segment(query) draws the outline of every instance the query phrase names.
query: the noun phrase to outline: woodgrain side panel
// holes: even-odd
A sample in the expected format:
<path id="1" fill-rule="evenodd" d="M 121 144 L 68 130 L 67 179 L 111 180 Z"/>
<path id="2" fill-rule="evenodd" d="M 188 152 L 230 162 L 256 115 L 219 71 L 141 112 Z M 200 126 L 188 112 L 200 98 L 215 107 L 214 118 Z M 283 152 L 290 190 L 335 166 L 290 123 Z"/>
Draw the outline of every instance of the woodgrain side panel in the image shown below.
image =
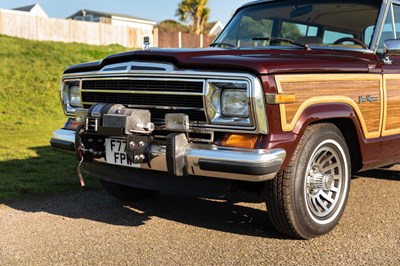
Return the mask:
<path id="1" fill-rule="evenodd" d="M 396 75 L 394 74 L 392 75 L 384 75 L 384 81 L 386 92 L 386 100 L 385 113 L 386 115 L 384 121 L 384 126 L 382 136 L 386 136 L 394 134 L 400 134 L 400 75 Z"/>
<path id="2" fill-rule="evenodd" d="M 380 74 L 318 74 L 314 75 L 280 75 L 276 76 L 276 80 L 279 92 L 287 94 L 295 94 L 297 102 L 292 104 L 284 104 L 280 105 L 282 124 L 283 131 L 292 131 L 302 112 L 308 107 L 315 104 L 328 103 L 326 102 L 345 103 L 351 105 L 356 112 L 360 121 L 365 137 L 370 138 L 379 137 L 381 132 L 381 127 L 383 119 L 383 97 L 382 78 Z M 371 99 L 371 101 L 360 102 L 359 96 L 365 99 Z"/>

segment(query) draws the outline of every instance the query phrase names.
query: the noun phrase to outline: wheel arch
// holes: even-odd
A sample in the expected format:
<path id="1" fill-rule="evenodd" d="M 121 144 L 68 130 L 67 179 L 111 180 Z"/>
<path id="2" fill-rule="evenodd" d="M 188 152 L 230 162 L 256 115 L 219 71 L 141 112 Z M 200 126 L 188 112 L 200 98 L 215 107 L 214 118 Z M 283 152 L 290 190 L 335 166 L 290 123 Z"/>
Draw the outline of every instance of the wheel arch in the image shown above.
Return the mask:
<path id="1" fill-rule="evenodd" d="M 334 124 L 340 131 L 346 141 L 350 154 L 351 166 L 352 172 L 356 172 L 362 168 L 362 154 L 364 135 L 362 129 L 362 127 L 356 112 L 351 105 L 343 103 L 332 103 L 328 104 L 318 104 L 311 106 L 304 110 L 297 122 L 293 130 L 293 133 L 297 134 L 300 139 L 307 127 L 314 124 L 329 123 Z"/>

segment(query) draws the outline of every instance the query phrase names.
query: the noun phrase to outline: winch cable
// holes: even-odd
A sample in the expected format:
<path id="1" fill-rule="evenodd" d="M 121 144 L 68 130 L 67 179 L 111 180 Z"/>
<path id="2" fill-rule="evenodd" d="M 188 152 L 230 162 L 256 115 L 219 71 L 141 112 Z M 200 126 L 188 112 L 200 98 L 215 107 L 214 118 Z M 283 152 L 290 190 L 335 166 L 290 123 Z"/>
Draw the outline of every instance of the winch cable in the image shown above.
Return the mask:
<path id="1" fill-rule="evenodd" d="M 77 168 L 77 172 L 79 179 L 81 187 L 85 187 L 85 182 L 83 176 L 81 172 L 81 166 L 84 160 L 83 151 L 84 153 L 84 147 L 82 147 L 81 134 L 83 132 L 83 128 L 81 128 L 77 130 L 77 141 L 78 143 L 77 152 L 79 156 L 79 163 Z"/>
<path id="2" fill-rule="evenodd" d="M 80 157 L 80 160 L 77 168 L 77 172 L 79 179 L 81 187 L 85 187 L 85 182 L 81 172 L 81 168 L 80 170 L 82 164 L 84 160 L 83 154 L 83 150 L 81 146 L 81 144 L 78 148 L 78 153 Z"/>

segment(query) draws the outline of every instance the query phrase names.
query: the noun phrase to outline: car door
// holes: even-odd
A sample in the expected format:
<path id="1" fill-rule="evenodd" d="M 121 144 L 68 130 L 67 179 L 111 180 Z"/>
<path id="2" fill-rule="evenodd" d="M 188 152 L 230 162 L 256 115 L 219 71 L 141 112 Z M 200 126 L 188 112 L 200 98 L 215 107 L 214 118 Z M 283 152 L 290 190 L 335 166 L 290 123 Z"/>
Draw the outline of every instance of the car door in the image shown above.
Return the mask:
<path id="1" fill-rule="evenodd" d="M 400 55 L 389 55 L 384 51 L 385 41 L 389 40 L 398 39 L 400 40 L 400 1 L 392 1 L 387 7 L 385 20 L 380 30 L 382 30 L 378 44 L 377 54 L 381 56 L 382 64 L 383 86 L 385 102 L 384 107 L 384 116 L 382 128 L 382 137 L 381 158 L 385 158 L 395 162 L 400 160 L 400 79 Z"/>

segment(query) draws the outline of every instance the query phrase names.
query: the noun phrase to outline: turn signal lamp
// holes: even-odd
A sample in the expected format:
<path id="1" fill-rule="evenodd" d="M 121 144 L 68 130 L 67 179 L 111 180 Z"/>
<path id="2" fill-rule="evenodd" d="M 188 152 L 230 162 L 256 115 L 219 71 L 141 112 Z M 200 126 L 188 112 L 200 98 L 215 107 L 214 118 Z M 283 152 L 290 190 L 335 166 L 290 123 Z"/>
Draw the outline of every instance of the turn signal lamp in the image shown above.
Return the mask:
<path id="1" fill-rule="evenodd" d="M 296 96 L 293 94 L 277 94 L 267 93 L 266 95 L 266 99 L 268 104 L 284 104 L 295 103 L 296 101 Z"/>
<path id="2" fill-rule="evenodd" d="M 258 137 L 257 135 L 245 134 L 226 134 L 221 144 L 224 146 L 234 147 L 241 148 L 247 148 L 252 149 L 254 148 L 257 141 Z"/>

